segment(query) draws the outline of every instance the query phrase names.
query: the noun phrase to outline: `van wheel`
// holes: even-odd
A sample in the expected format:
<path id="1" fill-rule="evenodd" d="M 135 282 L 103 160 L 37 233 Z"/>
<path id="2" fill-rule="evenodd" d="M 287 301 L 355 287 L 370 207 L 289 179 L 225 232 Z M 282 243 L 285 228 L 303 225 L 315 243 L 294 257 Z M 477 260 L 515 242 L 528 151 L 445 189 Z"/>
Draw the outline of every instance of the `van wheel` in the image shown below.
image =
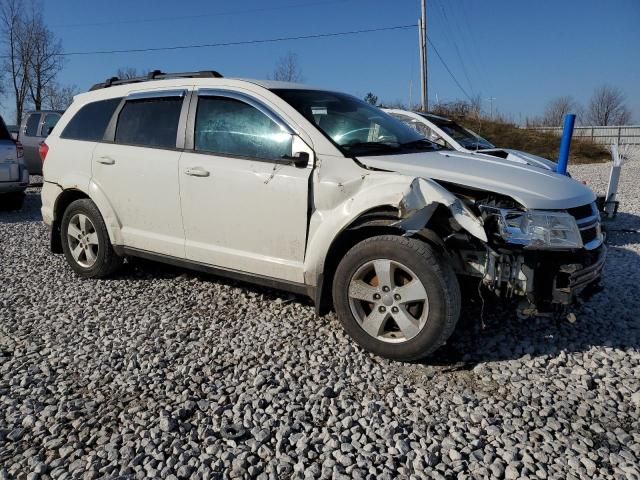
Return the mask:
<path id="1" fill-rule="evenodd" d="M 345 329 L 355 341 L 368 351 L 381 356 L 402 361 L 414 361 L 429 355 L 446 342 L 453 331 L 459 317 L 461 302 L 459 285 L 453 269 L 427 244 L 416 239 L 390 235 L 369 238 L 352 247 L 338 265 L 333 284 L 334 306 L 338 316 Z"/>
<path id="2" fill-rule="evenodd" d="M 60 232 L 63 251 L 67 261 L 71 267 L 81 278 L 101 278 L 113 273 L 122 263 L 122 258 L 116 254 L 110 242 L 106 226 L 96 205 L 90 199 L 81 199 L 73 202 L 68 206 L 63 215 Z"/>

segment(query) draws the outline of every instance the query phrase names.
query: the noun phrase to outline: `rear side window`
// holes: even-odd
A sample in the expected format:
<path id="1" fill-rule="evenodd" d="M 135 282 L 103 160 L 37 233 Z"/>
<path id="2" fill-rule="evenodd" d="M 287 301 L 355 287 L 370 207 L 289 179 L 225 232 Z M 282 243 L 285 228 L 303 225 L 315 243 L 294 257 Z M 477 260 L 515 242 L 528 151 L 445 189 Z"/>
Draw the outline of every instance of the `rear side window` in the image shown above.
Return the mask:
<path id="1" fill-rule="evenodd" d="M 165 98 L 150 98 L 127 101 L 119 115 L 116 130 L 115 143 L 143 146 L 174 148 L 176 143 L 178 124 L 183 101 L 183 97 L 167 97 Z"/>
<path id="2" fill-rule="evenodd" d="M 102 140 L 107 126 L 115 110 L 121 101 L 121 97 L 105 100 L 90 103 L 82 107 L 69 122 L 61 134 L 61 138 L 89 141 L 98 141 Z"/>
<path id="3" fill-rule="evenodd" d="M 40 118 L 40 114 L 31 114 L 27 120 L 25 134 L 27 136 L 36 136 L 37 134 L 38 126 Z"/>
<path id="4" fill-rule="evenodd" d="M 200 97 L 198 101 L 195 130 L 195 150 L 199 151 L 267 160 L 280 160 L 284 156 L 291 154 L 291 135 L 284 131 L 273 121 L 264 114 L 252 106 L 238 100 L 224 97 Z"/>
<path id="5" fill-rule="evenodd" d="M 57 114 L 53 114 L 49 113 L 51 114 L 46 114 L 44 120 L 41 131 L 41 136 L 44 137 L 48 136 L 50 131 L 54 128 L 61 116 Z"/>

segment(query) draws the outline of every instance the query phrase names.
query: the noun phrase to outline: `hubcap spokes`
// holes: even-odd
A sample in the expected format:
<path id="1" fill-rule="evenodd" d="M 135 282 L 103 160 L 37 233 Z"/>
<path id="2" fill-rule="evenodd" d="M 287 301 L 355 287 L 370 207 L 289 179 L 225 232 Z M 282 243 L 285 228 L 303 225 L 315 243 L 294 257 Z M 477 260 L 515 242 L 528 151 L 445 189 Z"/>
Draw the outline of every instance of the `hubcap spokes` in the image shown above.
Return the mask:
<path id="1" fill-rule="evenodd" d="M 94 265 L 97 259 L 99 248 L 98 236 L 94 226 L 90 219 L 85 214 L 76 214 L 70 220 L 67 231 L 68 243 L 70 248 L 71 254 L 76 262 L 82 267 L 89 268 Z"/>
<path id="2" fill-rule="evenodd" d="M 412 270 L 401 264 L 388 259 L 378 259 L 367 262 L 358 269 L 350 281 L 348 293 L 350 307 L 353 314 L 360 325 L 368 334 L 380 340 L 388 342 L 401 342 L 409 340 L 417 335 L 425 325 L 429 308 L 427 292 L 422 283 Z"/>

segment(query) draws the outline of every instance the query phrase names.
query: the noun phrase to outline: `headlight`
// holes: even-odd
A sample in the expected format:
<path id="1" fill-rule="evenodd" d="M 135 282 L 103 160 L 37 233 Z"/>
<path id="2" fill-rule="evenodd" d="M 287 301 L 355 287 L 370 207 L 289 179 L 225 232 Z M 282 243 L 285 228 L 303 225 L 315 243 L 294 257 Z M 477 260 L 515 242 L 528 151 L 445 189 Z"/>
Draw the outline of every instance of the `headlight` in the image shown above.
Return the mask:
<path id="1" fill-rule="evenodd" d="M 498 231 L 500 235 L 506 242 L 526 246 L 524 248 L 541 249 L 581 248 L 583 245 L 579 229 L 573 216 L 564 212 L 553 212 L 532 210 L 524 211 L 490 208 L 487 213 L 497 216 Z"/>

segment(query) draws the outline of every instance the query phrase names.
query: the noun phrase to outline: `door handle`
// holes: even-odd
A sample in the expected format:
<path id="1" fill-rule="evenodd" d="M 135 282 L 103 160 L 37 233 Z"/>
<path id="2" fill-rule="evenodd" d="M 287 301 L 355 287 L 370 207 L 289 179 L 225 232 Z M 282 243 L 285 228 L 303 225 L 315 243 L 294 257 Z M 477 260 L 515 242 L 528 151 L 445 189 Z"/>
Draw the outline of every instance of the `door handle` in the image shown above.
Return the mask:
<path id="1" fill-rule="evenodd" d="M 111 165 L 115 164 L 115 160 L 113 158 L 106 156 L 102 156 L 97 159 L 97 162 L 106 165 Z"/>
<path id="2" fill-rule="evenodd" d="M 210 172 L 205 170 L 200 167 L 197 167 L 193 168 L 188 168 L 183 171 L 186 175 L 198 177 L 208 177 L 210 174 Z"/>

